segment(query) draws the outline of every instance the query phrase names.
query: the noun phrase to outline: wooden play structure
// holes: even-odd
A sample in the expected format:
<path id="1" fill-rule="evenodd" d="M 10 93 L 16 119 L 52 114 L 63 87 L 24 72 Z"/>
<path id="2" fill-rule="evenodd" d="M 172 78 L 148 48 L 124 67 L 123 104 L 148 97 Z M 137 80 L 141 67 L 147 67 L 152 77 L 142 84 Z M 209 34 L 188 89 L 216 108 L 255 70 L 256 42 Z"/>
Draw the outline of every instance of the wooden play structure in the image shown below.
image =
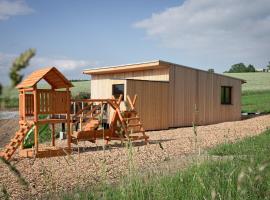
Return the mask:
<path id="1" fill-rule="evenodd" d="M 53 67 L 42 69 L 34 72 L 18 85 L 19 95 L 19 123 L 20 127 L 10 142 L 0 154 L 1 157 L 9 160 L 18 148 L 20 157 L 50 157 L 70 154 L 72 151 L 72 143 L 76 144 L 80 141 L 87 141 L 94 142 L 98 139 L 104 139 L 107 143 L 111 140 L 120 140 L 123 142 L 127 140 L 145 140 L 146 143 L 148 139 L 135 107 L 137 98 L 136 94 L 132 100 L 128 95 L 127 100 L 128 110 L 121 110 L 120 107 L 123 98 L 122 94 L 117 100 L 113 97 L 110 99 L 93 99 L 71 100 L 70 88 L 73 87 L 72 83 L 65 78 L 63 74 Z M 39 127 L 48 123 L 51 127 L 51 146 L 39 145 Z M 55 125 L 60 123 L 67 126 L 65 133 L 67 137 L 66 142 L 66 146 L 56 147 L 55 136 Z M 26 136 L 34 131 L 34 148 L 24 148 L 23 143 Z M 50 89 L 38 88 L 37 83 L 42 80 L 44 80 L 50 85 Z M 109 116 L 106 123 L 103 122 L 103 115 Z M 71 114 L 72 107 L 75 108 Z M 108 125 L 105 129 L 104 123 Z"/>
<path id="2" fill-rule="evenodd" d="M 128 110 L 122 111 L 120 109 L 120 105 L 124 96 L 120 95 L 119 99 L 96 99 L 74 100 L 75 105 L 77 104 L 82 105 L 86 104 L 86 106 L 80 109 L 72 118 L 73 119 L 72 124 L 73 126 L 79 123 L 79 130 L 73 131 L 72 136 L 72 142 L 76 144 L 79 141 L 89 141 L 94 142 L 98 139 L 103 139 L 107 141 L 107 144 L 111 140 L 121 140 L 122 142 L 130 140 L 130 141 L 137 140 L 145 140 L 147 143 L 148 137 L 145 133 L 144 129 L 139 116 L 135 108 L 135 104 L 137 99 L 137 95 L 134 96 L 133 100 L 127 95 L 128 105 Z M 99 119 L 98 116 L 102 118 L 103 114 L 108 112 L 109 108 L 112 111 L 107 128 L 98 129 L 99 126 L 102 125 L 102 119 Z"/>

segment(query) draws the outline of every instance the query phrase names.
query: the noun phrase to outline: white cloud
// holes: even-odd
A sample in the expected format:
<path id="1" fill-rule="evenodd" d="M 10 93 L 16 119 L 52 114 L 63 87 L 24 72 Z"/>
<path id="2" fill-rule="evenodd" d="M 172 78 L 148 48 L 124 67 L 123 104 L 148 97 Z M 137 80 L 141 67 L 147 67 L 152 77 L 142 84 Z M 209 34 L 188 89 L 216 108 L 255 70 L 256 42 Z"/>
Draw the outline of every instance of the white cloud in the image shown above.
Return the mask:
<path id="1" fill-rule="evenodd" d="M 24 0 L 0 0 L 0 20 L 6 20 L 12 16 L 21 15 L 26 15 L 32 13 L 34 10 L 27 5 Z"/>
<path id="2" fill-rule="evenodd" d="M 60 70 L 67 71 L 75 70 L 75 69 L 83 67 L 95 66 L 99 63 L 96 61 L 97 62 L 93 62 L 85 60 L 77 60 L 66 58 L 57 58 L 39 57 L 34 57 L 32 61 L 32 66 L 52 66 L 56 67 Z"/>
<path id="3" fill-rule="evenodd" d="M 93 61 L 78 59 L 73 59 L 65 57 L 56 57 L 54 58 L 50 57 L 46 57 L 34 56 L 30 61 L 30 65 L 26 69 L 21 72 L 25 75 L 26 75 L 38 69 L 51 66 L 51 67 L 55 67 L 58 69 L 70 79 L 83 79 L 81 78 L 87 79 L 90 77 L 82 74 L 82 71 L 87 68 L 94 67 L 95 67 L 100 63 L 97 61 Z M 5 85 L 9 83 L 9 71 L 12 64 L 12 61 L 19 55 L 2 53 L 0 51 L 0 82 Z"/>
<path id="4" fill-rule="evenodd" d="M 258 63 L 265 63 L 269 60 L 270 44 L 270 0 L 186 0 L 182 5 L 170 8 L 160 13 L 155 13 L 149 18 L 135 23 L 134 26 L 145 30 L 148 37 L 157 40 L 163 47 L 173 48 L 178 51 L 180 55 L 185 56 L 190 60 L 199 59 L 201 64 L 202 62 L 214 64 L 234 64 L 231 62 L 244 61 Z M 210 57 L 215 62 L 209 62 Z"/>

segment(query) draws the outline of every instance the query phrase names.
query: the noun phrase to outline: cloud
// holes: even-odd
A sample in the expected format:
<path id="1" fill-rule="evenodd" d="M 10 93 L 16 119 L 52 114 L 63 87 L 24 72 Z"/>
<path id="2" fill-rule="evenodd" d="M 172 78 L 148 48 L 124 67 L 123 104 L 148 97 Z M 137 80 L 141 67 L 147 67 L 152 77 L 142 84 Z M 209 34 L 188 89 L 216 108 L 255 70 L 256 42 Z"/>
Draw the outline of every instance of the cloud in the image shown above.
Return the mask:
<path id="1" fill-rule="evenodd" d="M 40 57 L 34 57 L 31 65 L 36 66 L 54 66 L 58 68 L 60 70 L 66 71 L 70 71 L 83 67 L 95 66 L 99 65 L 97 61 L 93 62 L 85 60 L 77 60 L 66 58 L 58 58 Z"/>
<path id="2" fill-rule="evenodd" d="M 161 46 L 174 49 L 178 51 L 180 55 L 187 56 L 188 60 L 200 59 L 200 62 L 210 63 L 209 58 L 215 61 L 213 64 L 225 63 L 237 61 L 249 61 L 255 64 L 260 62 L 264 63 L 269 60 L 270 44 L 270 0 L 226 0 L 222 1 L 212 0 L 186 0 L 183 4 L 167 9 L 160 13 L 153 13 L 151 17 L 135 23 L 134 27 L 145 30 L 148 37 L 158 42 Z"/>
<path id="3" fill-rule="evenodd" d="M 89 79 L 89 76 L 81 74 L 84 69 L 92 67 L 96 67 L 100 63 L 97 61 L 93 61 L 78 59 L 73 59 L 65 57 L 46 57 L 34 56 L 30 61 L 30 65 L 26 69 L 22 71 L 22 74 L 26 75 L 34 71 L 44 67 L 53 66 L 60 70 L 60 71 L 70 79 Z M 12 64 L 12 61 L 19 55 L 2 53 L 0 51 L 0 82 L 3 84 L 7 85 L 9 82 L 9 71 Z"/>
<path id="4" fill-rule="evenodd" d="M 34 12 L 34 10 L 27 5 L 24 0 L 0 0 L 0 20 L 6 20 L 13 16 L 21 15 L 25 15 L 30 14 Z"/>

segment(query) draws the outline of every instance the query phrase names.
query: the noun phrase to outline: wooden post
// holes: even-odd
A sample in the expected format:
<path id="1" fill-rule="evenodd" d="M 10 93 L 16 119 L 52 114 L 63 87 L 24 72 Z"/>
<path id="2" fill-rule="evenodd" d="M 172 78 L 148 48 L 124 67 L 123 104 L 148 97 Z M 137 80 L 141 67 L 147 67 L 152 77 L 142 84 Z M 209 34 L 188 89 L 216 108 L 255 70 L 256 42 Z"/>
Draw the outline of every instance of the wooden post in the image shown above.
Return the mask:
<path id="1" fill-rule="evenodd" d="M 38 111 L 39 107 L 38 102 L 39 104 L 38 97 L 39 99 L 36 86 L 34 86 L 33 89 L 34 89 L 33 93 L 34 97 L 34 120 L 35 132 L 34 137 L 35 149 L 35 153 L 38 153 Z"/>
<path id="2" fill-rule="evenodd" d="M 52 146 L 55 146 L 55 126 L 53 122 L 52 124 L 52 136 L 51 134 L 52 140 Z"/>
<path id="3" fill-rule="evenodd" d="M 84 108 L 84 102 L 82 100 L 81 104 L 82 102 L 82 111 Z M 84 116 L 84 112 L 82 112 L 82 119 Z"/>
<path id="4" fill-rule="evenodd" d="M 76 112 L 76 102 L 73 102 L 73 113 L 75 116 Z"/>
<path id="5" fill-rule="evenodd" d="M 71 105 L 70 96 L 70 92 L 68 87 L 66 88 L 67 98 L 67 141 L 68 149 L 71 150 L 71 131 L 70 116 L 70 103 Z"/>
<path id="6" fill-rule="evenodd" d="M 22 102 L 19 102 L 19 107 L 20 111 L 19 112 L 20 116 L 20 120 L 26 121 L 24 120 L 26 120 L 25 111 L 26 107 L 25 109 L 26 106 L 25 101 L 26 96 L 25 98 L 25 92 L 22 88 L 20 91 L 20 95 L 19 100 L 20 101 Z M 23 148 L 24 139 L 23 139 L 20 146 L 20 149 L 24 149 Z"/>
<path id="7" fill-rule="evenodd" d="M 52 98 L 52 102 L 48 102 L 52 105 L 49 105 L 50 109 L 51 108 L 53 109 L 51 110 L 50 111 L 52 115 L 51 116 L 52 118 L 55 114 L 55 105 L 56 104 L 52 103 L 56 101 L 55 97 L 56 93 L 55 95 L 55 89 L 52 85 L 51 88 L 51 92 Z M 52 123 L 52 135 L 51 133 L 52 141 L 52 146 L 55 146 L 55 125 L 56 124 Z"/>

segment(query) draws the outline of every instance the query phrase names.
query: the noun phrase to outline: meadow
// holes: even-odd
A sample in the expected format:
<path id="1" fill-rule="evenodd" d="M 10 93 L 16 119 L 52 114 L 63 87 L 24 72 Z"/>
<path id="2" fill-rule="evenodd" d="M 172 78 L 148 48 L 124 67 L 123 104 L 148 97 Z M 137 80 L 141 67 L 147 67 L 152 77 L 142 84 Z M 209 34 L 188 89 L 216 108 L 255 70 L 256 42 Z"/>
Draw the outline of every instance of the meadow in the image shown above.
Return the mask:
<path id="1" fill-rule="evenodd" d="M 266 113 L 270 113 L 270 73 L 258 72 L 254 73 L 225 73 L 225 75 L 246 80 L 246 81 L 247 82 L 242 85 L 242 112 L 255 112 Z"/>
<path id="2" fill-rule="evenodd" d="M 249 91 L 270 91 L 270 73 L 260 72 L 257 72 L 253 73 L 224 73 L 224 75 L 242 79 L 246 80 L 246 83 L 242 85 L 242 89 L 243 93 L 245 93 Z"/>

